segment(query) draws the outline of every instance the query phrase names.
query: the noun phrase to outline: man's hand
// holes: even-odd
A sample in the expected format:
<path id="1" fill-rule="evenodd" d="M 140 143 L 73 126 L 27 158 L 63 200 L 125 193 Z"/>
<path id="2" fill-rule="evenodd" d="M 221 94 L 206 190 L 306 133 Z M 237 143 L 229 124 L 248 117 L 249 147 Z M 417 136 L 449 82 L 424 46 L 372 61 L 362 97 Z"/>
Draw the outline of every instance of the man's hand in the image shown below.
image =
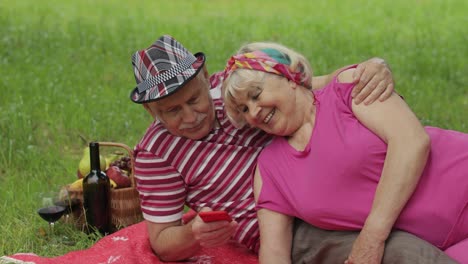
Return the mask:
<path id="1" fill-rule="evenodd" d="M 351 252 L 348 258 L 344 263 L 347 264 L 379 264 L 381 263 L 385 247 L 385 241 L 379 239 L 371 234 L 361 231 L 353 245 Z"/>
<path id="2" fill-rule="evenodd" d="M 391 71 L 390 69 L 383 59 L 377 58 L 373 58 L 358 65 L 354 74 L 353 77 L 356 84 L 352 92 L 352 96 L 356 104 L 360 104 L 363 100 L 365 105 L 371 104 L 377 99 L 383 101 L 389 98 L 394 89 L 394 83 Z"/>
<path id="3" fill-rule="evenodd" d="M 198 216 L 196 216 L 193 221 L 192 227 L 192 231 L 195 238 L 202 247 L 214 247 L 222 245 L 230 240 L 237 228 L 238 224 L 234 221 L 229 222 L 225 221 L 218 221 L 206 223 Z M 202 211 L 211 211 L 211 208 L 202 208 L 201 212 Z"/>

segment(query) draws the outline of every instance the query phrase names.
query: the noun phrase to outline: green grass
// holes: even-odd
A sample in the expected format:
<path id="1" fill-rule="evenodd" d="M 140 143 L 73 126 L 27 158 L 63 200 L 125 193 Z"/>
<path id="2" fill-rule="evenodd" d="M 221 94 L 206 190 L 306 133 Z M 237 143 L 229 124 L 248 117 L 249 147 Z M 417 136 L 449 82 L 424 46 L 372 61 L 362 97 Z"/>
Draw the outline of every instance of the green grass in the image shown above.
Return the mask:
<path id="1" fill-rule="evenodd" d="M 203 51 L 207 54 L 209 70 L 213 72 L 222 69 L 227 58 L 243 43 L 261 40 L 276 41 L 292 47 L 306 55 L 311 62 L 316 74 L 324 74 L 342 66 L 362 61 L 373 56 L 385 58 L 392 68 L 397 88 L 425 124 L 468 132 L 468 70 L 466 60 L 468 56 L 468 2 L 463 0 L 441 1 L 431 0 L 355 1 L 328 0 L 318 1 L 212 1 L 61 1 L 5 0 L 0 2 L 0 147 L 0 235 L 0 256 L 21 252 L 33 252 L 40 255 L 53 256 L 90 246 L 95 241 L 86 239 L 81 233 L 60 224 L 56 226 L 58 234 L 69 234 L 77 243 L 73 246 L 51 244 L 39 231 L 47 225 L 36 213 L 38 192 L 73 182 L 84 143 L 83 139 L 121 142 L 133 147 L 151 120 L 140 106 L 129 102 L 128 95 L 135 84 L 130 61 L 132 52 L 149 46 L 160 34 L 171 34 L 193 52 Z"/>

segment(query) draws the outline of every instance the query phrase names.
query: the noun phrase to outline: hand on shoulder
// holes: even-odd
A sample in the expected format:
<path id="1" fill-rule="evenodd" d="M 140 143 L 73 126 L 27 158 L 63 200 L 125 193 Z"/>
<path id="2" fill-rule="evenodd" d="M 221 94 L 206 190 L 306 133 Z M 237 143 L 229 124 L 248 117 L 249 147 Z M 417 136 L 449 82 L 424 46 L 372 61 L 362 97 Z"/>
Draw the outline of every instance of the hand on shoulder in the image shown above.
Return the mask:
<path id="1" fill-rule="evenodd" d="M 350 83 L 354 82 L 354 74 L 356 70 L 355 68 L 349 68 L 351 69 L 347 69 L 339 73 L 337 77 L 337 82 L 342 83 Z"/>

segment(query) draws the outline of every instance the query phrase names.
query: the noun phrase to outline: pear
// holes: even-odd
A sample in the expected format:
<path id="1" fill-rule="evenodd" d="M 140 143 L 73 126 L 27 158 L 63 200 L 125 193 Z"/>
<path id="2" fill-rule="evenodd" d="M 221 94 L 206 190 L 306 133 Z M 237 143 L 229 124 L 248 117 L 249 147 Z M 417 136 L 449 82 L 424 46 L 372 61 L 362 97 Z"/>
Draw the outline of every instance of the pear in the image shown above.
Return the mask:
<path id="1" fill-rule="evenodd" d="M 84 177 L 89 174 L 90 170 L 91 170 L 90 159 L 90 151 L 89 147 L 85 147 L 84 152 L 83 150 L 83 155 L 79 163 L 79 167 L 78 170 L 80 174 Z M 100 156 L 100 167 L 101 171 L 105 171 L 106 169 L 106 162 L 105 158 L 101 155 Z"/>

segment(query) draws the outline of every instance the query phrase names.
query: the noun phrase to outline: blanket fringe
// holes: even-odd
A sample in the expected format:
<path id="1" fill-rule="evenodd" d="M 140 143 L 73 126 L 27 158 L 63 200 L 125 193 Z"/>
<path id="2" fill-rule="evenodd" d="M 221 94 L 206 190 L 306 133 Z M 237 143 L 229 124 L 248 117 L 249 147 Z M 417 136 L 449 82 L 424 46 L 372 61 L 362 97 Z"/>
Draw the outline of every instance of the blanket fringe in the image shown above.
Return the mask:
<path id="1" fill-rule="evenodd" d="M 3 257 L 0 257 L 0 264 L 35 264 L 35 262 L 27 262 L 19 260 L 5 256 L 1 256 Z"/>

